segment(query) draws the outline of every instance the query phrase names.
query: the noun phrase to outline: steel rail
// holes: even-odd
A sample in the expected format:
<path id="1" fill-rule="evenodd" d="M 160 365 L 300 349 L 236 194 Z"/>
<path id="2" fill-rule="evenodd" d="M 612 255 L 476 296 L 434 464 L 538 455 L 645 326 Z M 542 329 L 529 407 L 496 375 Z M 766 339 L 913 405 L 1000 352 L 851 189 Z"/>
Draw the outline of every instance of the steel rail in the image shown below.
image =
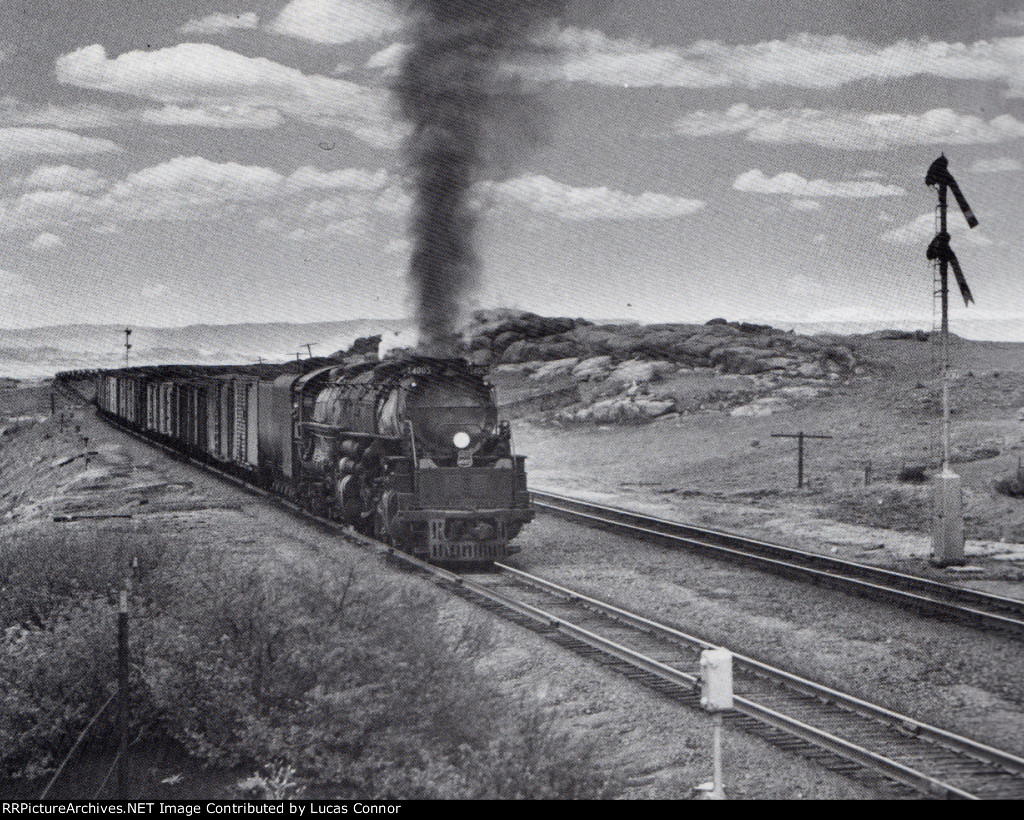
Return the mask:
<path id="1" fill-rule="evenodd" d="M 866 768 L 879 772 L 892 780 L 924 793 L 959 799 L 978 799 L 975 795 L 798 719 L 787 715 L 737 694 L 734 698 L 734 709 L 738 712 Z M 456 584 L 463 589 L 531 618 L 543 629 L 555 630 L 662 680 L 693 691 L 700 691 L 700 681 L 697 676 L 684 672 L 619 643 L 579 626 L 560 616 L 464 578 L 459 578 Z M 570 597 L 582 600 L 585 596 L 566 590 Z"/>
<path id="2" fill-rule="evenodd" d="M 1013 775 L 1024 777 L 1024 758 L 923 722 L 733 651 L 734 664 L 751 673 L 869 718 L 893 725 L 958 753 L 967 755 L 981 762 L 999 767 Z M 667 639 L 687 648 L 699 650 L 716 648 L 716 645 L 666 625 L 510 566 L 495 563 L 497 570 L 521 582 L 554 594 L 567 602 L 578 604 L 610 618 Z"/>
<path id="3" fill-rule="evenodd" d="M 1024 636 L 1024 600 L 1002 597 L 888 569 L 758 540 L 735 534 L 659 518 L 620 508 L 595 503 L 543 491 L 531 490 L 532 502 L 536 508 L 588 524 L 676 548 L 684 549 L 770 571 L 783 576 L 814 583 L 922 612 L 947 617 L 960 623 L 997 629 Z"/>
<path id="4" fill-rule="evenodd" d="M 470 600 L 490 604 L 489 609 L 508 614 L 542 634 L 555 635 L 574 643 L 612 658 L 675 688 L 678 700 L 684 693 L 691 702 L 699 688 L 699 678 L 577 625 L 556 614 L 503 593 L 474 580 L 426 562 L 355 532 L 351 527 L 319 516 L 280 496 L 180 450 L 175 449 L 107 414 L 97 414 L 104 422 L 178 459 L 200 468 L 338 534 L 344 534 L 360 546 L 426 575 L 443 588 Z M 977 800 L 977 795 L 930 775 L 741 695 L 736 698 L 736 713 L 871 772 L 880 773 L 889 780 L 928 795 Z M 807 684 L 814 690 L 806 693 L 829 699 L 845 699 L 891 718 L 891 722 L 908 727 L 923 727 L 957 751 L 973 749 L 984 763 L 997 758 L 1008 774 L 1015 774 L 1024 761 L 1006 753 L 848 696 L 780 670 L 774 670 L 780 682 L 788 682 L 794 689 Z M 618 620 L 629 621 L 649 631 L 654 630 L 678 640 L 691 637 L 679 631 L 502 564 L 496 566 L 500 572 L 516 576 L 520 581 L 530 577 L 535 587 L 556 591 L 565 599 L 586 602 L 588 607 L 603 609 Z M 772 667 L 742 656 L 733 656 L 762 675 Z M 700 646 L 711 646 L 694 638 Z"/>

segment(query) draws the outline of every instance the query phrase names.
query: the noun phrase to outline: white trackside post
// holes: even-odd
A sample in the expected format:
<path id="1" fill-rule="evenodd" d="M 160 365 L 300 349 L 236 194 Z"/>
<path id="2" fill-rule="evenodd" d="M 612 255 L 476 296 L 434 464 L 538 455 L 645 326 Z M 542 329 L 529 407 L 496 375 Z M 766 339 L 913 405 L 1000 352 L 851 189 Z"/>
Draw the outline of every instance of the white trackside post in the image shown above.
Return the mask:
<path id="1" fill-rule="evenodd" d="M 709 799 L 725 799 L 722 765 L 722 713 L 733 708 L 732 653 L 725 649 L 716 648 L 702 651 L 700 660 L 701 682 L 701 704 L 705 709 L 713 714 L 713 787 Z"/>

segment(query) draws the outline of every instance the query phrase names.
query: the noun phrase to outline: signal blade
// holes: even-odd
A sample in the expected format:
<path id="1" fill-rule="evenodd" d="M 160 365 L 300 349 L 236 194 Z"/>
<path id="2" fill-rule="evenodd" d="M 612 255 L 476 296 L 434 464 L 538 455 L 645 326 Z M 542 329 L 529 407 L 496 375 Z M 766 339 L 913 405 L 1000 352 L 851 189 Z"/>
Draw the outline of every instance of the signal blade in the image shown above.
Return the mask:
<path id="1" fill-rule="evenodd" d="M 966 219 L 967 223 L 970 228 L 976 227 L 979 223 L 957 183 L 950 173 L 946 172 L 946 181 Z"/>
<path id="2" fill-rule="evenodd" d="M 953 251 L 947 248 L 948 253 L 947 258 L 949 263 L 952 268 L 966 306 L 974 302 L 973 296 L 970 290 L 957 258 Z"/>
<path id="3" fill-rule="evenodd" d="M 928 247 L 926 253 L 926 257 L 930 262 L 941 258 L 950 252 L 949 245 L 949 234 L 945 232 L 940 232 L 933 238 Z"/>

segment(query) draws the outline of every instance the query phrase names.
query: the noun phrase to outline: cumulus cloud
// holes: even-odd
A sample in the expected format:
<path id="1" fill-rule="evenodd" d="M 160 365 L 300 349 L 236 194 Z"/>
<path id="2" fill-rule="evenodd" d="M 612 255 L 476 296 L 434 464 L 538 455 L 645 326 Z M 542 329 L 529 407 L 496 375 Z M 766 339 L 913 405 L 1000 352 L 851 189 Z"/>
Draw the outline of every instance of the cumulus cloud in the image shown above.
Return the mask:
<path id="1" fill-rule="evenodd" d="M 101 190 L 107 187 L 109 183 L 96 169 L 84 169 L 67 165 L 58 166 L 40 166 L 36 168 L 25 177 L 22 183 L 26 188 L 31 188 L 51 190 L 67 190 L 83 193 L 88 193 Z"/>
<path id="2" fill-rule="evenodd" d="M 282 115 L 322 127 L 343 129 L 370 144 L 384 148 L 394 147 L 400 140 L 404 129 L 389 117 L 385 91 L 369 89 L 349 81 L 304 73 L 262 57 L 248 57 L 209 43 L 185 43 L 152 51 L 131 51 L 110 59 L 101 45 L 90 45 L 56 59 L 56 74 L 60 83 L 150 99 L 172 106 L 199 108 L 209 117 L 249 119 L 269 116 L 266 111 L 273 108 Z M 158 118 L 190 116 L 174 109 L 154 116 Z"/>
<path id="3" fill-rule="evenodd" d="M 738 175 L 732 186 L 734 190 L 752 193 L 786 195 L 802 199 L 820 197 L 867 198 L 900 196 L 905 195 L 906 190 L 898 186 L 887 185 L 874 181 L 832 181 L 823 179 L 809 180 L 798 174 L 791 172 L 784 172 L 769 178 L 759 169 L 754 169 Z"/>
<path id="4" fill-rule="evenodd" d="M 789 209 L 797 211 L 805 211 L 820 210 L 823 206 L 819 201 L 812 199 L 806 199 L 799 198 L 791 200 Z"/>
<path id="5" fill-rule="evenodd" d="M 259 20 L 257 14 L 250 12 L 237 14 L 221 13 L 214 13 L 198 19 L 190 19 L 178 31 L 188 34 L 217 34 L 232 30 L 252 30 L 258 28 Z"/>
<path id="6" fill-rule="evenodd" d="M 382 72 L 386 76 L 393 76 L 397 74 L 405 57 L 410 51 L 412 47 L 407 43 L 395 42 L 376 52 L 367 59 L 364 65 L 366 69 Z M 336 71 L 340 72 L 341 66 Z"/>
<path id="7" fill-rule="evenodd" d="M 951 79 L 1001 81 L 1012 93 L 1024 89 L 1024 37 L 999 38 L 971 44 L 904 40 L 884 47 L 839 36 L 796 35 L 786 39 L 750 44 L 726 44 L 715 41 L 700 41 L 686 47 L 653 46 L 635 41 L 614 39 L 598 31 L 563 27 L 549 31 L 543 43 L 557 50 L 562 60 L 558 70 L 569 81 L 618 86 L 708 88 L 732 86 L 750 88 L 779 85 L 812 89 L 832 88 L 860 80 L 889 80 L 926 75 Z"/>
<path id="8" fill-rule="evenodd" d="M 238 211 L 247 205 L 275 197 L 283 186 L 284 176 L 271 169 L 234 163 L 215 163 L 200 157 L 180 157 L 134 172 L 115 182 L 102 192 L 94 194 L 68 188 L 57 190 L 32 190 L 0 206 L 0 228 L 21 229 L 34 226 L 88 223 L 111 224 L 143 220 L 166 220 L 173 221 L 222 217 Z"/>
<path id="9" fill-rule="evenodd" d="M 370 39 L 377 39 L 400 30 L 405 23 L 391 3 L 380 0 L 291 0 L 266 28 L 273 33 L 301 38 L 320 43 L 338 44 Z"/>
<path id="10" fill-rule="evenodd" d="M 634 195 L 603 187 L 572 187 L 542 175 L 526 175 L 500 183 L 487 183 L 481 186 L 482 194 L 499 204 L 514 203 L 538 212 L 573 221 L 592 220 L 624 220 L 667 219 L 690 215 L 703 207 L 705 203 L 700 200 L 649 192 Z"/>
<path id="11" fill-rule="evenodd" d="M 293 241 L 321 241 L 325 239 L 360 237 L 367 235 L 370 230 L 370 222 L 362 216 L 329 222 L 321 226 L 304 227 L 296 228 L 285 233 L 286 238 Z"/>
<path id="12" fill-rule="evenodd" d="M 893 244 L 908 245 L 920 245 L 923 249 L 935 235 L 937 231 L 934 213 L 925 213 L 908 223 L 884 233 L 879 237 L 882 241 Z M 953 244 L 964 243 L 979 246 L 989 246 L 994 244 L 992 240 L 974 230 L 969 230 L 954 219 L 950 219 L 948 227 L 951 235 Z"/>
<path id="13" fill-rule="evenodd" d="M 241 105 L 210 105 L 186 107 L 170 104 L 158 109 L 122 109 L 96 104 L 78 104 L 62 106 L 48 105 L 31 105 L 10 97 L 0 99 L 0 125 L 19 126 L 52 126 L 67 129 L 114 128 L 140 121 L 151 125 L 229 128 L 272 128 L 284 122 L 284 118 L 276 108 L 264 108 Z"/>
<path id="14" fill-rule="evenodd" d="M 230 162 L 216 163 L 201 157 L 177 157 L 161 164 L 135 172 L 114 184 L 98 204 L 112 214 L 131 219 L 183 219 L 225 215 L 236 210 L 239 204 L 268 200 L 276 195 L 285 177 L 272 169 Z"/>
<path id="15" fill-rule="evenodd" d="M 400 182 L 393 182 L 380 192 L 374 201 L 373 206 L 376 211 L 380 213 L 400 218 L 405 218 L 410 214 L 413 203 L 412 197 Z"/>
<path id="16" fill-rule="evenodd" d="M 259 108 L 244 106 L 209 106 L 185 107 L 174 105 L 167 105 L 160 109 L 153 109 L 140 112 L 139 117 L 142 121 L 155 125 L 218 128 L 249 128 L 264 129 L 277 127 L 285 120 L 276 108 Z"/>
<path id="17" fill-rule="evenodd" d="M 123 124 L 132 118 L 131 112 L 126 112 L 107 106 L 85 103 L 57 106 L 52 104 L 44 105 L 32 105 L 8 96 L 0 99 L 0 126 L 51 126 L 63 129 L 82 129 L 115 127 Z"/>
<path id="18" fill-rule="evenodd" d="M 296 169 L 288 178 L 289 184 L 298 188 L 327 189 L 343 188 L 364 191 L 375 191 L 383 189 L 389 181 L 389 174 L 383 169 L 373 172 L 357 168 L 323 171 L 313 167 L 306 166 Z"/>
<path id="19" fill-rule="evenodd" d="M 117 144 L 109 140 L 86 137 L 68 131 L 46 128 L 18 127 L 8 128 L 0 127 L 0 159 L 7 159 L 21 155 L 74 155 L 116 152 L 121 150 Z"/>
<path id="20" fill-rule="evenodd" d="M 264 215 L 258 224 L 261 230 L 284 232 L 286 222 L 278 217 L 299 218 L 310 224 L 301 226 L 322 236 L 355 235 L 368 229 L 366 219 L 370 214 L 406 213 L 410 202 L 402 197 L 401 187 L 386 171 L 352 168 L 327 171 L 307 165 L 286 175 L 267 167 L 229 162 L 218 163 L 199 156 L 182 156 L 133 172 L 111 183 L 94 170 L 63 166 L 40 166 L 19 182 L 28 192 L 0 202 L 0 230 L 24 230 L 80 224 L 100 233 L 117 232 L 120 225 L 136 221 L 217 219 L 245 212 L 257 216 L 264 205 Z M 326 200 L 309 202 L 309 197 L 322 191 L 336 195 Z M 266 204 L 274 202 L 276 217 L 265 217 Z"/>
<path id="21" fill-rule="evenodd" d="M 969 167 L 968 171 L 972 173 L 982 174 L 993 173 L 1015 173 L 1021 171 L 1024 167 L 1018 160 L 1007 157 L 998 157 L 1000 158 L 982 159 L 977 160 Z"/>
<path id="22" fill-rule="evenodd" d="M 60 236 L 50 233 L 44 232 L 35 237 L 29 244 L 32 249 L 40 251 L 48 251 L 61 247 L 65 244 L 63 240 Z"/>
<path id="23" fill-rule="evenodd" d="M 692 112 L 676 120 L 673 127 L 677 134 L 688 136 L 744 135 L 748 141 L 773 143 L 810 144 L 833 148 L 857 150 L 883 150 L 898 146 L 937 144 L 980 144 L 1004 142 L 1024 138 L 1024 123 L 1009 114 L 1000 115 L 988 121 L 976 116 L 957 113 L 950 109 L 935 109 L 919 114 L 826 111 L 814 109 L 754 109 L 746 104 L 737 104 L 721 112 Z"/>

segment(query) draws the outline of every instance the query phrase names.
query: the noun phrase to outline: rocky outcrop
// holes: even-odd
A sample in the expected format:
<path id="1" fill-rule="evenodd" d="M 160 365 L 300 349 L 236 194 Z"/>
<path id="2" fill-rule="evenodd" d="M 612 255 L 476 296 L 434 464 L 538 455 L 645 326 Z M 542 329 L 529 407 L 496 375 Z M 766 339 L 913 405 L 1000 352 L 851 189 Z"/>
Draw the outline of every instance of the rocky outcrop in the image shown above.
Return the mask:
<path id="1" fill-rule="evenodd" d="M 543 317 L 519 310 L 479 311 L 463 334 L 467 355 L 471 362 L 501 369 L 515 369 L 537 381 L 578 385 L 582 402 L 559 413 L 561 421 L 645 420 L 669 413 L 705 409 L 727 410 L 738 416 L 765 415 L 789 407 L 789 400 L 805 396 L 778 396 L 776 401 L 761 400 L 789 379 L 812 384 L 844 379 L 861 370 L 858 358 L 843 337 L 831 335 L 801 336 L 767 326 L 714 319 L 705 324 L 596 325 L 581 319 Z M 688 375 L 715 380 L 752 378 L 758 387 L 739 390 L 717 384 L 694 392 L 691 385 L 682 385 Z"/>
<path id="2" fill-rule="evenodd" d="M 675 407 L 673 400 L 657 399 L 652 397 L 623 395 L 598 401 L 588 406 L 566 409 L 558 412 L 554 418 L 564 423 L 582 423 L 641 422 L 653 419 L 673 411 Z"/>
<path id="3" fill-rule="evenodd" d="M 841 377 L 853 373 L 858 363 L 852 350 L 832 336 L 804 337 L 760 325 L 713 320 L 709 324 L 594 325 L 581 319 L 543 317 L 530 313 L 505 310 L 478 312 L 463 334 L 468 355 L 477 363 L 519 363 L 578 359 L 581 366 L 575 375 L 583 382 L 604 378 L 627 362 L 663 362 L 675 367 L 714 367 L 718 372 L 740 374 L 777 373 L 814 379 L 836 374 Z"/>

